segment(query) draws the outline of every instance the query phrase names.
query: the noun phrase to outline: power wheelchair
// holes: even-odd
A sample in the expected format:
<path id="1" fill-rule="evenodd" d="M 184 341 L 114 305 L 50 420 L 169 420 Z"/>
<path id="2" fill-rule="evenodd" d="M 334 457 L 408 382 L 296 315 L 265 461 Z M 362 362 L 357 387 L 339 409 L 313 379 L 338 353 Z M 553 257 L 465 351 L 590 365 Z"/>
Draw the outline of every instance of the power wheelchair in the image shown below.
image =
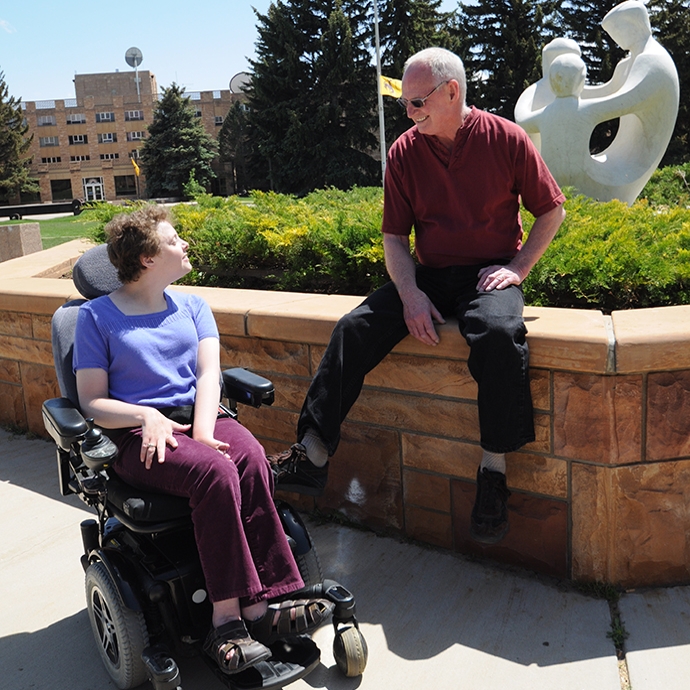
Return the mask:
<path id="1" fill-rule="evenodd" d="M 96 644 L 105 667 L 119 689 L 134 688 L 149 679 L 155 690 L 181 690 L 180 672 L 175 659 L 200 654 L 221 682 L 232 690 L 278 689 L 308 674 L 319 664 L 320 650 L 308 636 L 295 636 L 271 644 L 272 658 L 240 673 L 225 676 L 201 648 L 211 621 L 211 609 L 195 542 L 187 499 L 135 489 L 119 479 L 109 466 L 117 456 L 117 448 L 104 431 L 80 413 L 71 361 L 77 312 L 82 302 L 113 291 L 119 284 L 114 267 L 110 264 L 104 244 L 84 253 L 73 268 L 73 282 L 85 299 L 70 301 L 58 309 L 52 320 L 53 353 L 62 397 L 46 400 L 41 408 L 45 427 L 57 446 L 58 479 L 62 496 L 74 494 L 96 511 L 98 518 L 82 521 L 81 530 L 84 552 L 80 560 L 85 571 L 87 609 Z M 322 578 L 321 567 L 312 540 L 298 513 L 285 501 L 275 501 L 283 526 L 306 586 L 288 597 L 317 596 L 330 599 L 335 605 L 332 621 L 335 633 L 333 651 L 339 669 L 348 676 L 360 676 L 367 663 L 367 646 L 356 621 L 354 596 L 342 585 Z M 270 381 L 238 367 L 222 372 L 225 404 L 219 403 L 219 415 L 237 417 L 237 403 L 258 407 L 273 404 L 274 390 Z"/>

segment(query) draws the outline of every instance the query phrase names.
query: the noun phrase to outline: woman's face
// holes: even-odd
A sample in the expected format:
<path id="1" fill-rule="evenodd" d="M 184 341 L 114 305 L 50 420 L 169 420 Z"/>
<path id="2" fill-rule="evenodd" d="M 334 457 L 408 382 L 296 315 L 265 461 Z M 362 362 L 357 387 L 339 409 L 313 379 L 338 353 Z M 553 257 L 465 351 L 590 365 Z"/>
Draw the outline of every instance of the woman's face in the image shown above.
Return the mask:
<path id="1" fill-rule="evenodd" d="M 179 238 L 173 226 L 168 221 L 164 221 L 158 224 L 157 231 L 159 236 L 160 242 L 159 252 L 152 259 L 153 265 L 170 272 L 170 282 L 173 282 L 191 271 L 192 267 L 187 255 L 188 243 Z"/>

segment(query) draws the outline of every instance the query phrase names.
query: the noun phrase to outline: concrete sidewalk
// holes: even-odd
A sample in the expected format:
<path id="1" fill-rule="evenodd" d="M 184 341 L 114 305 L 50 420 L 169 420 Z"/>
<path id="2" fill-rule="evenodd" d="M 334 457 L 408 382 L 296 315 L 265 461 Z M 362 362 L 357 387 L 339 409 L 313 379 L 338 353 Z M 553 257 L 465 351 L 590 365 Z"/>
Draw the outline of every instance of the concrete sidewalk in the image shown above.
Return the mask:
<path id="1" fill-rule="evenodd" d="M 342 582 L 355 593 L 362 630 L 369 648 L 369 663 L 362 678 L 346 679 L 336 668 L 331 651 L 333 628 L 327 625 L 314 635 L 322 651 L 321 664 L 311 675 L 289 687 L 293 689 L 363 690 L 389 688 L 399 690 L 621 690 L 619 666 L 611 640 L 607 636 L 611 623 L 608 604 L 524 572 L 513 571 L 332 524 L 310 526 L 326 575 Z M 97 690 L 114 687 L 98 658 L 85 610 L 79 522 L 92 514 L 75 498 L 65 499 L 58 494 L 54 446 L 46 441 L 25 439 L 0 430 L 0 687 L 4 690 Z M 626 631 L 627 666 L 632 690 L 679 690 L 690 686 L 690 587 L 624 594 L 619 605 Z M 180 661 L 184 690 L 223 689 L 201 660 Z"/>

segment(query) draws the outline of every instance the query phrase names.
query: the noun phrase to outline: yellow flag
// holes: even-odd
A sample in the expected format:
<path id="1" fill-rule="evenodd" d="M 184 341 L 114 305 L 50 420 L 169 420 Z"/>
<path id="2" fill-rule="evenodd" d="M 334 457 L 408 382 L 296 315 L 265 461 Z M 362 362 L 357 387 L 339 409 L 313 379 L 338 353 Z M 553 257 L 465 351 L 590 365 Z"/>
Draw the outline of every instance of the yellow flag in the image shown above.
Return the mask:
<path id="1" fill-rule="evenodd" d="M 140 169 L 136 162 L 134 158 L 132 158 L 130 159 L 134 168 L 135 174 L 138 178 L 140 175 Z"/>
<path id="2" fill-rule="evenodd" d="M 380 86 L 382 95 L 397 98 L 402 97 L 402 84 L 401 80 L 395 79 L 381 75 L 380 78 Z"/>

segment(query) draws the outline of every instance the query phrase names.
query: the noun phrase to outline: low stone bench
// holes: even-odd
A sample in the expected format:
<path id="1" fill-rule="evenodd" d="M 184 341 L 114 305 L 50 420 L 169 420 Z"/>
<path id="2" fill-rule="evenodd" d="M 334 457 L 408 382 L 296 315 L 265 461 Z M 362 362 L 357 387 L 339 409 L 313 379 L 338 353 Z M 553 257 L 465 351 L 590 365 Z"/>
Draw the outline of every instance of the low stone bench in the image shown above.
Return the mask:
<path id="1" fill-rule="evenodd" d="M 686 542 L 690 527 L 690 395 L 690 306 L 616 312 L 610 317 L 596 311 L 527 307 L 525 315 L 531 352 L 531 379 L 535 408 L 536 441 L 508 457 L 510 533 L 498 546 L 482 546 L 469 539 L 469 516 L 474 499 L 476 470 L 480 459 L 475 386 L 466 366 L 468 350 L 453 321 L 440 327 L 441 344 L 430 349 L 412 338 L 405 339 L 367 378 L 364 389 L 343 427 L 341 445 L 333 459 L 326 493 L 318 499 L 290 496 L 290 501 L 305 509 L 336 510 L 356 522 L 451 550 L 484 556 L 558 577 L 634 586 L 690 583 L 690 554 Z M 336 320 L 362 300 L 358 297 L 204 288 L 176 288 L 200 294 L 211 304 L 221 333 L 222 366 L 245 366 L 275 381 L 277 402 L 270 408 L 241 410 L 241 420 L 259 437 L 269 453 L 286 447 L 294 441 L 296 424 L 303 399 Z M 76 242 L 5 263 L 11 273 L 0 273 L 0 395 L 3 399 L 0 420 L 44 434 L 39 408 L 43 399 L 57 395 L 50 343 L 50 317 L 58 306 L 77 295 L 71 281 L 27 276 L 51 275 L 51 266 L 68 267 L 86 245 Z"/>

